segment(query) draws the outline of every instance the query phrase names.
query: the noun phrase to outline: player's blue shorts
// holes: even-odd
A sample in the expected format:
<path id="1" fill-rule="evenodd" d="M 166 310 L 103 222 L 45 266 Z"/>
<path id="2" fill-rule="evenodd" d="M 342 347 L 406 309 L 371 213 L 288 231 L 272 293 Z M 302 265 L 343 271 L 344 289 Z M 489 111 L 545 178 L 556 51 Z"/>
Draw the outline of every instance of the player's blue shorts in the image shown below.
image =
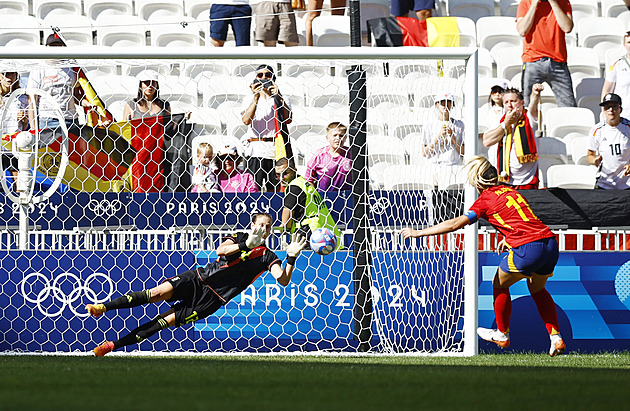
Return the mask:
<path id="1" fill-rule="evenodd" d="M 504 271 L 510 273 L 517 273 L 526 276 L 530 276 L 534 274 L 546 276 L 552 274 L 559 257 L 558 245 L 554 236 L 529 243 L 510 249 L 507 256 L 500 262 L 500 268 Z"/>
<path id="2" fill-rule="evenodd" d="M 427 10 L 434 9 L 434 0 L 391 0 L 391 14 L 395 16 L 401 16 L 406 14 L 410 11 Z"/>
<path id="3" fill-rule="evenodd" d="M 236 46 L 250 46 L 250 36 L 252 9 L 250 5 L 238 5 L 212 4 L 210 12 L 211 19 L 210 26 L 210 37 L 216 40 L 221 40 L 225 41 L 227 39 L 228 27 L 231 23 L 233 29 L 236 42 Z"/>

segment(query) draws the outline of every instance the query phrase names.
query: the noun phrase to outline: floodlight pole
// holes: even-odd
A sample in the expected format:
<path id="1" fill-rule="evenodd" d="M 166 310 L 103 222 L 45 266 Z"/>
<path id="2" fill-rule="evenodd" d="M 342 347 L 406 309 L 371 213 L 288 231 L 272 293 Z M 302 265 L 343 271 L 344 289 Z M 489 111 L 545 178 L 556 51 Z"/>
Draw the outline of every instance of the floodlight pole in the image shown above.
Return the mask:
<path id="1" fill-rule="evenodd" d="M 354 336 L 359 341 L 358 352 L 368 352 L 371 346 L 372 330 L 371 262 L 370 249 L 371 238 L 369 210 L 369 179 L 367 155 L 366 120 L 367 116 L 366 97 L 366 74 L 361 65 L 353 65 L 348 72 L 350 109 L 349 132 L 351 145 L 353 186 L 352 190 L 353 200 L 353 212 L 352 221 L 354 230 L 353 237 L 353 252 L 355 260 L 353 279 L 355 296 L 354 317 Z M 361 47 L 360 4 L 359 0 L 349 0 L 350 14 L 351 47 Z"/>

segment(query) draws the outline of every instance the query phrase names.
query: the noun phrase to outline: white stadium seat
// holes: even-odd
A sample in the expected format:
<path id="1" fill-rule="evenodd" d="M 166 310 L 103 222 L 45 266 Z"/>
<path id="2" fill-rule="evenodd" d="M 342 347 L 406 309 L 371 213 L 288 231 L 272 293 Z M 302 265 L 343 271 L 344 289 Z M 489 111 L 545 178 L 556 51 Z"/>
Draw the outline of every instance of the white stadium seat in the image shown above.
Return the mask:
<path id="1" fill-rule="evenodd" d="M 172 0 L 168 1 L 162 0 L 135 0 L 135 14 L 147 22 L 152 22 L 157 19 L 168 18 L 172 18 L 176 19 L 180 17 L 183 21 L 184 9 L 183 0 Z"/>
<path id="2" fill-rule="evenodd" d="M 469 18 L 476 22 L 479 18 L 487 16 L 494 16 L 494 9 L 495 5 L 494 0 L 451 0 L 448 2 L 449 16 L 460 16 Z"/>
<path id="3" fill-rule="evenodd" d="M 480 47 L 489 50 L 494 57 L 495 51 L 507 47 L 522 47 L 522 37 L 517 33 L 515 19 L 511 17 L 499 16 L 481 17 L 476 23 L 477 33 L 477 40 Z"/>
<path id="4" fill-rule="evenodd" d="M 626 31 L 625 25 L 620 19 L 614 18 L 596 17 L 594 18 L 585 18 L 580 20 L 577 26 L 578 43 L 580 47 L 590 48 L 596 51 L 599 58 L 599 62 L 602 67 L 606 64 L 606 51 L 610 49 L 615 49 L 623 43 L 623 36 Z"/>
<path id="5" fill-rule="evenodd" d="M 24 47 L 40 45 L 40 27 L 36 18 L 26 15 L 14 15 L 9 18 L 5 18 L 0 28 L 0 46 L 9 47 Z"/>
<path id="6" fill-rule="evenodd" d="M 6 0 L 1 2 L 0 3 L 0 15 L 4 16 L 5 18 L 10 15 L 18 15 L 25 16 L 29 14 L 29 0 Z"/>
<path id="7" fill-rule="evenodd" d="M 499 4 L 500 6 L 500 12 L 501 16 L 507 16 L 515 18 L 517 13 L 518 5 L 520 1 L 518 0 L 500 0 Z"/>
<path id="8" fill-rule="evenodd" d="M 513 84 L 516 76 L 520 76 L 522 72 L 522 47 L 506 47 L 496 51 L 495 55 L 493 56 L 495 60 L 497 68 L 497 72 L 496 74 L 498 78 L 505 78 Z"/>
<path id="9" fill-rule="evenodd" d="M 577 83 L 580 79 L 585 78 L 601 77 L 601 70 L 599 62 L 599 57 L 596 51 L 592 49 L 583 47 L 568 47 L 567 50 L 568 55 L 567 62 L 573 83 Z"/>
<path id="10" fill-rule="evenodd" d="M 201 45 L 201 39 L 197 25 L 182 21 L 184 19 L 175 20 L 168 18 L 154 18 L 150 24 L 151 34 L 151 46 L 178 48 L 193 47 L 197 47 Z"/>
<path id="11" fill-rule="evenodd" d="M 572 159 L 574 164 L 584 165 L 588 165 L 587 158 L 587 148 L 588 144 L 589 136 L 585 136 L 583 137 L 579 137 L 572 139 L 570 148 L 571 154 Z"/>
<path id="12" fill-rule="evenodd" d="M 48 15 L 42 24 L 43 32 L 43 38 L 46 39 L 49 35 L 53 33 L 52 27 L 57 27 L 60 29 L 60 33 L 68 46 L 93 45 L 93 34 L 90 19 L 84 16 L 74 16 L 69 20 L 67 16 L 61 15 Z"/>
<path id="13" fill-rule="evenodd" d="M 33 8 L 33 14 L 41 23 L 48 15 L 71 15 L 78 16 L 82 15 L 82 5 L 81 0 L 33 0 L 32 6 Z"/>
<path id="14" fill-rule="evenodd" d="M 315 19 L 312 24 L 313 39 L 315 46 L 334 47 L 342 47 L 350 45 L 350 16 L 344 16 L 332 15 L 330 16 L 321 16 Z"/>
<path id="15" fill-rule="evenodd" d="M 568 189 L 591 189 L 595 187 L 597 170 L 595 166 L 587 165 L 566 164 L 562 165 L 555 165 L 548 168 L 546 177 L 548 189 L 554 187 Z"/>
<path id="16" fill-rule="evenodd" d="M 599 0 L 571 0 L 572 14 L 574 25 L 575 28 L 583 18 L 598 17 L 599 15 Z"/>
<path id="17" fill-rule="evenodd" d="M 556 107 L 548 110 L 545 114 L 546 135 L 552 137 L 563 138 L 571 134 L 575 134 L 584 136 L 589 134 L 590 130 L 596 123 L 594 114 L 588 108 L 574 107 Z"/>
<path id="18" fill-rule="evenodd" d="M 98 22 L 99 19 L 105 16 L 133 15 L 133 5 L 132 0 L 84 0 L 84 11 L 86 16 L 94 23 Z"/>
<path id="19" fill-rule="evenodd" d="M 97 29 L 97 45 L 116 47 L 131 47 L 146 46 L 146 33 L 145 22 L 137 16 L 118 15 L 107 15 L 99 18 Z"/>

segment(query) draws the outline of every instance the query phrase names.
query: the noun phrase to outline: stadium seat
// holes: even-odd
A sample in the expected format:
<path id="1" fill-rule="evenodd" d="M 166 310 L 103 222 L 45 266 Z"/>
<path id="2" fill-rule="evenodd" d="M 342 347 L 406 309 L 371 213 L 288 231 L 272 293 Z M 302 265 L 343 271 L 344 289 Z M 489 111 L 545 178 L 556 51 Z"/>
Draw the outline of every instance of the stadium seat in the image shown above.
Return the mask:
<path id="1" fill-rule="evenodd" d="M 85 15 L 90 19 L 93 24 L 97 23 L 99 19 L 105 16 L 112 15 L 117 16 L 124 15 L 128 16 L 133 14 L 133 7 L 132 0 L 84 0 L 84 7 Z"/>
<path id="2" fill-rule="evenodd" d="M 197 84 L 190 81 L 181 81 L 181 77 L 176 75 L 167 75 L 160 82 L 160 97 L 169 101 L 177 101 L 195 106 L 199 106 L 199 103 L 197 95 Z"/>
<path id="3" fill-rule="evenodd" d="M 568 47 L 567 50 L 568 55 L 567 62 L 573 83 L 576 83 L 583 78 L 601 77 L 601 71 L 598 54 L 594 49 L 582 47 Z"/>
<path id="4" fill-rule="evenodd" d="M 383 184 L 385 190 L 433 190 L 437 185 L 435 180 L 424 162 L 424 164 L 398 165 L 390 165 L 384 168 L 383 173 Z"/>
<path id="5" fill-rule="evenodd" d="M 588 144 L 589 136 L 585 136 L 583 137 L 578 137 L 574 138 L 571 142 L 570 149 L 572 160 L 574 164 L 583 165 L 589 165 L 587 161 L 587 154 L 588 150 L 587 148 Z"/>
<path id="6" fill-rule="evenodd" d="M 422 126 L 416 125 L 416 131 L 406 133 L 402 140 L 403 146 L 407 155 L 408 160 L 409 164 L 418 164 L 426 160 L 423 154 L 423 145 Z M 412 130 L 411 125 L 407 130 Z"/>
<path id="7" fill-rule="evenodd" d="M 304 83 L 305 99 L 306 105 L 314 107 L 324 107 L 331 103 L 347 104 L 348 100 L 348 93 L 349 87 L 347 79 L 338 77 L 330 77 L 328 78 L 323 78 L 322 81 L 316 82 L 308 82 Z"/>
<path id="8" fill-rule="evenodd" d="M 230 64 L 230 72 L 232 76 L 236 76 L 246 78 L 248 82 L 253 81 L 257 67 L 262 63 L 255 62 L 251 63 L 238 63 L 234 62 Z M 277 75 L 278 71 L 277 68 L 277 64 L 273 62 L 266 61 L 265 64 L 269 65 L 274 68 L 274 71 Z"/>
<path id="9" fill-rule="evenodd" d="M 438 60 L 418 60 L 414 61 L 409 61 L 405 62 L 397 61 L 392 61 L 388 62 L 390 76 L 394 76 L 399 78 L 410 79 L 412 80 L 416 78 L 430 76 L 437 77 L 438 73 Z"/>
<path id="10" fill-rule="evenodd" d="M 1 2 L 0 3 L 0 15 L 5 16 L 5 20 L 9 16 L 17 15 L 24 16 L 29 15 L 29 0 L 6 0 Z"/>
<path id="11" fill-rule="evenodd" d="M 292 77 L 298 77 L 304 74 L 311 75 L 318 77 L 331 76 L 331 66 L 322 64 L 309 64 L 289 63 L 287 62 L 282 64 L 282 75 Z"/>
<path id="12" fill-rule="evenodd" d="M 135 0 L 135 14 L 139 17 L 147 22 L 152 22 L 158 19 L 168 18 L 175 19 L 183 19 L 184 13 L 184 9 L 183 0 L 172 0 L 168 1 L 162 0 Z"/>
<path id="13" fill-rule="evenodd" d="M 303 84 L 302 80 L 297 78 L 283 76 L 278 78 L 276 82 L 284 98 L 288 99 L 290 102 L 292 107 L 305 105 L 305 96 L 304 91 Z"/>
<path id="14" fill-rule="evenodd" d="M 367 79 L 367 107 L 374 107 L 383 102 L 389 102 L 395 105 L 406 107 L 409 106 L 408 84 L 402 79 L 394 77 L 371 77 Z"/>
<path id="15" fill-rule="evenodd" d="M 116 101 L 121 101 L 125 102 L 137 96 L 137 94 L 139 83 L 136 77 L 120 75 L 105 75 L 89 79 L 93 87 L 107 108 L 112 103 Z"/>
<path id="16" fill-rule="evenodd" d="M 506 16 L 515 18 L 517 13 L 518 5 L 520 1 L 518 0 L 500 0 L 499 4 L 500 10 L 500 15 L 502 16 Z"/>
<path id="17" fill-rule="evenodd" d="M 366 73 L 366 77 L 370 78 L 374 76 L 381 78 L 383 78 L 385 73 L 384 65 L 387 63 L 375 63 L 373 64 L 362 62 L 361 67 Z M 338 64 L 333 67 L 336 76 L 341 77 L 347 77 L 348 71 L 352 69 L 353 64 L 346 64 L 342 63 Z"/>
<path id="18" fill-rule="evenodd" d="M 201 45 L 201 39 L 198 28 L 195 24 L 190 24 L 191 22 L 182 21 L 182 17 L 178 22 L 171 18 L 154 18 L 151 23 L 151 46 L 178 48 L 189 47 L 197 47 Z"/>
<path id="19" fill-rule="evenodd" d="M 565 164 L 561 165 L 554 165 L 549 167 L 546 174 L 547 186 L 549 188 L 558 187 L 556 188 L 573 189 L 591 189 L 595 187 L 597 170 L 595 166 L 587 165 Z"/>
<path id="20" fill-rule="evenodd" d="M 189 122 L 193 124 L 193 135 L 205 135 L 222 134 L 222 125 L 219 114 L 217 110 L 204 107 L 200 107 L 191 111 Z"/>
<path id="21" fill-rule="evenodd" d="M 414 100 L 414 107 L 422 107 L 426 108 L 434 106 L 433 97 L 437 94 L 448 92 L 454 95 L 456 99 L 456 108 L 461 106 L 461 102 L 463 97 L 462 88 L 463 77 L 459 78 L 433 77 L 421 77 L 414 81 L 410 90 Z"/>
<path id="22" fill-rule="evenodd" d="M 539 155 L 539 159 L 544 158 L 557 159 L 563 163 L 568 163 L 567 147 L 564 141 L 558 138 L 550 137 L 542 137 L 537 139 L 536 138 L 536 143 Z"/>
<path id="23" fill-rule="evenodd" d="M 69 46 L 80 46 L 93 45 L 93 34 L 90 19 L 84 16 L 73 16 L 70 20 L 67 16 L 61 15 L 48 15 L 42 24 L 43 32 L 43 38 L 46 39 L 49 35 L 53 33 L 52 27 L 58 27 L 68 47 Z"/>
<path id="24" fill-rule="evenodd" d="M 481 17 L 476 23 L 477 33 L 477 38 L 480 48 L 488 49 L 494 58 L 497 50 L 507 47 L 522 47 L 522 37 L 517 33 L 515 19 L 511 17 L 499 16 Z"/>
<path id="25" fill-rule="evenodd" d="M 171 74 L 172 68 L 171 64 L 167 63 L 161 63 L 157 61 L 153 61 L 154 64 L 146 64 L 142 65 L 125 63 L 121 63 L 121 71 L 123 75 L 132 76 L 137 76 L 141 72 L 147 69 L 155 71 L 162 76 L 166 76 Z"/>
<path id="26" fill-rule="evenodd" d="M 40 27 L 36 18 L 26 15 L 12 15 L 11 18 L 5 18 L 0 28 L 0 46 L 11 47 L 24 47 L 40 45 Z"/>
<path id="27" fill-rule="evenodd" d="M 602 17 L 617 17 L 623 13 L 628 11 L 628 10 L 624 3 L 617 0 L 600 0 L 601 7 L 602 13 L 601 12 Z"/>
<path id="28" fill-rule="evenodd" d="M 117 101 L 112 101 L 108 103 L 106 103 L 106 107 L 107 109 L 112 115 L 115 121 L 122 121 L 124 110 L 125 104 L 126 106 L 126 101 L 120 100 L 115 100 Z"/>
<path id="29" fill-rule="evenodd" d="M 384 162 L 380 162 L 378 163 L 369 165 L 370 186 L 372 190 L 382 190 L 385 185 L 385 170 L 389 167 L 391 167 L 391 164 Z"/>
<path id="30" fill-rule="evenodd" d="M 299 137 L 293 141 L 300 154 L 301 159 L 299 157 L 298 162 L 306 166 L 316 151 L 324 147 L 328 144 L 324 134 L 313 132 L 308 132 L 303 134 Z"/>
<path id="31" fill-rule="evenodd" d="M 390 164 L 405 164 L 405 150 L 401 140 L 397 138 L 391 137 L 384 135 L 367 135 L 368 157 L 369 164 L 375 164 L 379 162 L 386 162 Z"/>
<path id="32" fill-rule="evenodd" d="M 252 94 L 249 88 L 249 83 L 244 79 L 240 77 L 228 76 L 214 76 L 210 78 L 202 78 L 197 85 L 198 94 L 202 96 L 203 106 L 210 108 L 217 108 L 222 103 L 228 101 L 236 102 L 241 104 L 246 95 Z"/>
<path id="33" fill-rule="evenodd" d="M 520 76 L 522 72 L 522 47 L 507 47 L 497 50 L 494 56 L 497 68 L 496 74 L 498 78 L 502 78 L 506 79 L 513 84 L 515 84 L 514 80 L 516 76 Z"/>
<path id="34" fill-rule="evenodd" d="M 487 16 L 494 16 L 494 6 L 495 8 L 494 0 L 451 0 L 448 2 L 449 16 L 460 16 L 469 18 L 476 22 L 479 18 Z"/>
<path id="35" fill-rule="evenodd" d="M 33 0 L 32 6 L 33 8 L 33 15 L 42 23 L 46 17 L 50 15 L 69 15 L 78 16 L 82 15 L 82 5 L 81 0 Z"/>
<path id="36" fill-rule="evenodd" d="M 494 77 L 494 62 L 493 58 L 488 50 L 484 48 L 478 48 L 478 78 L 490 78 Z M 462 76 L 466 73 L 466 66 L 460 61 L 454 61 L 444 60 L 444 64 L 447 78 L 448 77 L 456 78 Z"/>
<path id="37" fill-rule="evenodd" d="M 205 31 L 209 30 L 209 24 L 208 20 L 210 15 L 210 9 L 214 1 L 202 0 L 184 0 L 184 5 L 185 15 L 194 20 L 204 20 L 204 24 L 207 26 Z"/>
<path id="38" fill-rule="evenodd" d="M 583 78 L 576 84 L 574 84 L 575 88 L 575 97 L 579 107 L 587 108 L 593 112 L 596 123 L 601 111 L 599 104 L 601 101 L 601 92 L 604 82 L 604 78 Z"/>
<path id="39" fill-rule="evenodd" d="M 313 39 L 315 46 L 326 47 L 348 47 L 350 44 L 350 16 L 344 16 L 332 15 L 330 16 L 321 16 L 315 19 L 312 24 Z"/>
<path id="40" fill-rule="evenodd" d="M 606 62 L 606 51 L 610 49 L 615 49 L 623 43 L 623 36 L 626 31 L 624 23 L 620 20 L 616 18 L 595 17 L 593 18 L 584 18 L 580 20 L 577 26 L 578 44 L 581 47 L 590 48 L 596 51 L 599 58 L 600 66 L 604 67 Z"/>
<path id="41" fill-rule="evenodd" d="M 115 47 L 131 47 L 146 46 L 146 33 L 145 22 L 136 16 L 118 15 L 107 15 L 99 17 L 98 25 L 96 29 L 97 33 L 97 45 Z"/>
<path id="42" fill-rule="evenodd" d="M 610 65 L 612 65 L 616 60 L 625 55 L 626 55 L 626 50 L 621 44 L 614 48 L 607 49 L 605 53 L 605 57 L 604 74 Z"/>
<path id="43" fill-rule="evenodd" d="M 580 20 L 585 19 L 583 18 L 599 17 L 599 0 L 571 0 L 572 14 L 574 25 L 576 28 L 579 24 Z"/>
<path id="44" fill-rule="evenodd" d="M 460 41 L 460 47 L 477 47 L 478 42 L 477 42 L 475 22 L 471 19 L 467 17 L 460 16 L 456 16 L 456 21 L 459 29 Z"/>
<path id="45" fill-rule="evenodd" d="M 563 138 L 569 134 L 588 135 L 591 129 L 596 123 L 594 114 L 589 109 L 578 107 L 556 107 L 548 110 L 545 114 L 546 135 L 552 137 Z"/>
<path id="46" fill-rule="evenodd" d="M 228 65 L 220 61 L 216 61 L 211 63 L 203 61 L 205 62 L 184 63 L 180 68 L 180 77 L 189 79 L 190 81 L 199 82 L 202 77 L 210 78 L 218 75 L 225 76 L 229 76 L 229 69 Z"/>
<path id="47" fill-rule="evenodd" d="M 362 35 L 367 35 L 367 21 L 372 19 L 386 17 L 390 16 L 390 0 L 362 0 L 360 3 L 360 17 L 361 31 Z M 349 9 L 346 9 L 346 14 L 349 14 Z"/>

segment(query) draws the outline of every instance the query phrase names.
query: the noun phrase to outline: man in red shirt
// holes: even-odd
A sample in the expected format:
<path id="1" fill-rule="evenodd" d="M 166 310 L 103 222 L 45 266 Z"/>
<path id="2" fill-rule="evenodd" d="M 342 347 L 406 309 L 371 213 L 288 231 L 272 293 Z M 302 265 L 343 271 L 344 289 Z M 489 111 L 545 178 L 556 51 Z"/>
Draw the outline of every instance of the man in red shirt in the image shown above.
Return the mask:
<path id="1" fill-rule="evenodd" d="M 466 213 L 458 217 L 421 230 L 405 228 L 400 232 L 404 238 L 428 236 L 442 234 L 454 231 L 474 223 L 480 218 L 484 218 L 504 236 L 498 247 L 497 252 L 509 251 L 501 262 L 493 281 L 494 306 L 497 329 L 477 328 L 478 335 L 483 339 L 494 343 L 504 349 L 510 345 L 509 331 L 512 305 L 509 287 L 526 277 L 528 288 L 549 334 L 551 343 L 549 354 L 555 356 L 564 352 L 566 346 L 560 334 L 555 304 L 552 297 L 545 288 L 548 277 L 552 276 L 559 257 L 558 246 L 554 235 L 548 227 L 537 218 L 522 195 L 512 188 L 499 184 L 497 171 L 486 158 L 478 156 L 471 159 L 468 163 L 468 181 L 480 191 L 480 196 Z"/>
<path id="2" fill-rule="evenodd" d="M 516 23 L 518 32 L 523 38 L 523 55 L 522 89 L 525 97 L 525 105 L 529 105 L 529 98 L 533 84 L 547 81 L 554 93 L 558 106 L 563 107 L 572 107 L 576 106 L 572 83 L 567 63 L 567 53 L 565 35 L 573 30 L 572 10 L 569 0 L 522 0 L 518 5 Z"/>

